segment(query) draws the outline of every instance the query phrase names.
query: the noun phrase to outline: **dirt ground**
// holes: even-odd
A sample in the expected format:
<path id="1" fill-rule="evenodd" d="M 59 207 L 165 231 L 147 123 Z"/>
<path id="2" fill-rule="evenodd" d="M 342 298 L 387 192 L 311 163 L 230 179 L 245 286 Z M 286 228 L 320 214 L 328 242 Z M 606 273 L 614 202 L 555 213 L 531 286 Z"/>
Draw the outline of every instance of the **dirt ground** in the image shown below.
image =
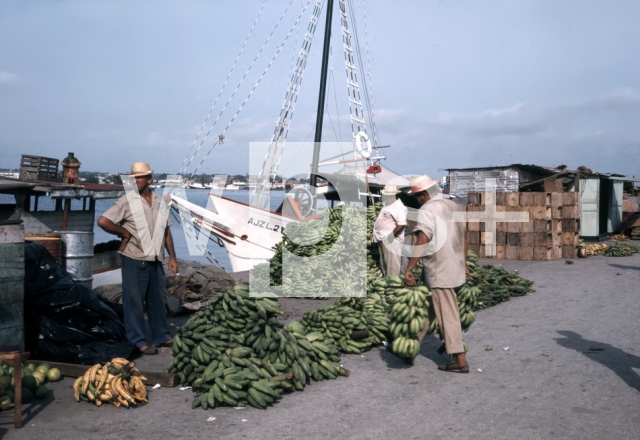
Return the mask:
<path id="1" fill-rule="evenodd" d="M 353 373 L 347 378 L 310 384 L 304 391 L 287 394 L 265 411 L 249 408 L 191 409 L 192 391 L 166 387 L 150 392 L 150 403 L 132 410 L 107 405 L 99 408 L 87 403 L 76 403 L 71 393 L 72 378 L 51 385 L 49 398 L 27 406 L 22 430 L 14 429 L 10 418 L 0 418 L 0 439 L 59 439 L 220 438 L 376 438 L 491 439 L 600 438 L 636 439 L 640 430 L 640 349 L 638 345 L 640 326 L 640 254 L 624 258 L 590 257 L 567 265 L 564 260 L 543 262 L 529 261 L 497 261 L 507 268 L 520 270 L 522 276 L 533 280 L 538 291 L 477 313 L 477 321 L 464 336 L 470 347 L 471 374 L 459 375 L 437 371 L 437 365 L 449 361 L 435 352 L 439 344 L 435 337 L 426 340 L 414 366 L 408 366 L 381 348 L 359 355 L 343 355 L 343 365 Z M 298 319 L 304 311 L 322 306 L 330 301 L 282 300 L 282 307 L 289 313 L 288 319 Z M 159 355 L 137 361 L 142 370 L 162 371 L 170 360 L 169 349 Z M 181 325 L 187 317 L 175 317 L 172 321 Z"/>

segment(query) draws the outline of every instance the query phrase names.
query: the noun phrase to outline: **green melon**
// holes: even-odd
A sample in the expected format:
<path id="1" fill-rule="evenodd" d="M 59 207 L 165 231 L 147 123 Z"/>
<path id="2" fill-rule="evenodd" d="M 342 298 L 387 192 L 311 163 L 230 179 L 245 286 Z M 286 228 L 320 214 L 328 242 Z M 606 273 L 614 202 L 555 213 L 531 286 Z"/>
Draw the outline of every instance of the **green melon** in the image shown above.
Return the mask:
<path id="1" fill-rule="evenodd" d="M 11 377 L 9 376 L 0 376 L 0 385 L 2 385 L 5 390 L 8 389 L 11 384 Z"/>
<path id="2" fill-rule="evenodd" d="M 0 384 L 0 397 L 4 396 L 5 392 L 4 386 Z"/>
<path id="3" fill-rule="evenodd" d="M 51 382 L 55 382 L 60 380 L 62 376 L 60 370 L 56 368 L 52 368 L 47 372 L 46 376 L 47 380 Z"/>
<path id="4" fill-rule="evenodd" d="M 28 368 L 32 370 L 33 371 L 35 371 L 36 367 L 36 365 L 32 362 L 31 362 L 27 364 L 26 363 L 25 368 Z"/>
<path id="5" fill-rule="evenodd" d="M 48 395 L 48 391 L 46 387 L 42 385 L 40 385 L 36 388 L 35 393 L 35 397 L 38 399 L 43 399 Z"/>
<path id="6" fill-rule="evenodd" d="M 22 380 L 22 386 L 30 390 L 30 391 L 34 392 L 38 385 L 37 380 L 33 375 L 27 375 L 29 376 L 25 376 Z"/>
<path id="7" fill-rule="evenodd" d="M 11 404 L 12 403 L 12 399 L 8 396 L 4 396 L 0 397 L 0 406 L 5 405 Z"/>
<path id="8" fill-rule="evenodd" d="M 14 399 L 14 392 L 12 391 L 5 391 L 5 396 L 3 397 L 8 397 L 10 399 L 10 403 L 13 403 Z"/>
<path id="9" fill-rule="evenodd" d="M 37 379 L 38 383 L 38 385 L 44 384 L 46 382 L 46 378 L 45 374 L 47 373 L 43 373 L 39 371 L 37 371 L 33 373 L 33 377 L 34 377 Z"/>
<path id="10" fill-rule="evenodd" d="M 37 372 L 41 372 L 44 376 L 50 370 L 50 366 L 47 364 L 41 364 L 41 365 L 37 367 L 35 371 Z"/>
<path id="11" fill-rule="evenodd" d="M 34 370 L 30 368 L 26 368 L 24 369 L 23 369 L 21 373 L 22 373 L 22 377 L 29 376 L 33 374 Z"/>
<path id="12" fill-rule="evenodd" d="M 24 404 L 29 403 L 32 399 L 33 397 L 33 393 L 28 388 L 22 387 L 22 403 Z"/>

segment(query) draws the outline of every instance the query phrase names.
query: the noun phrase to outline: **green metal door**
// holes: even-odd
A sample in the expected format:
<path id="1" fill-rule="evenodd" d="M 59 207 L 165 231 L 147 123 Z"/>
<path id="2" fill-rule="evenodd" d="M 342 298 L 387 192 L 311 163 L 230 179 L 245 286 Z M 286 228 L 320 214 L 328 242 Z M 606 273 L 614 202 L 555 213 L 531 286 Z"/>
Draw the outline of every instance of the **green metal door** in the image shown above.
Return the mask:
<path id="1" fill-rule="evenodd" d="M 580 237 L 599 237 L 599 202 L 600 178 L 593 176 L 587 176 L 580 179 Z"/>

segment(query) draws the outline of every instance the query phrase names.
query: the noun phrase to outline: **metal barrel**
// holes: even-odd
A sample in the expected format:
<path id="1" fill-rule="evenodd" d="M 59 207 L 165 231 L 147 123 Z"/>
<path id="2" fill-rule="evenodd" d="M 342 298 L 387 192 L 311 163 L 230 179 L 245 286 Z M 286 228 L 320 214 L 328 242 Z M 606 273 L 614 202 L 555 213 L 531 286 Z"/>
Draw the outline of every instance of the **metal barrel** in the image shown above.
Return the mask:
<path id="1" fill-rule="evenodd" d="M 87 231 L 55 231 L 56 234 L 60 234 L 62 241 L 62 256 L 64 265 L 68 273 L 77 281 L 87 285 L 91 290 L 93 281 L 92 270 L 92 266 L 94 239 L 94 233 Z"/>
<path id="2" fill-rule="evenodd" d="M 22 220 L 0 221 L 0 345 L 20 346 L 20 350 L 24 351 L 24 278 L 25 274 L 24 251 L 24 232 Z"/>

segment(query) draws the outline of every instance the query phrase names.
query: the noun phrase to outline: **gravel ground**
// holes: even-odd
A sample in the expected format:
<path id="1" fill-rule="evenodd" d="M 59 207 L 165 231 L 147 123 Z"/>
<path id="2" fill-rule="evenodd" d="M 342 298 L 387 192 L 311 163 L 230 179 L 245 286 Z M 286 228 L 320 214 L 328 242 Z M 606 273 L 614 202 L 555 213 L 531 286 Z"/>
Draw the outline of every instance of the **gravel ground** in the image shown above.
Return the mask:
<path id="1" fill-rule="evenodd" d="M 439 372 L 436 365 L 449 360 L 435 352 L 440 343 L 433 337 L 427 340 L 413 366 L 408 366 L 383 349 L 375 349 L 362 355 L 343 355 L 343 363 L 352 376 L 309 385 L 304 391 L 286 395 L 268 410 L 221 408 L 207 411 L 191 410 L 191 392 L 169 387 L 150 392 L 150 404 L 129 410 L 106 405 L 100 408 L 73 400 L 70 377 L 50 386 L 50 397 L 27 407 L 22 430 L 15 430 L 9 418 L 0 419 L 0 439 L 72 439 L 205 438 L 376 438 L 489 439 L 603 438 L 636 439 L 640 430 L 640 350 L 637 344 L 640 331 L 640 254 L 625 258 L 590 257 L 567 265 L 564 260 L 543 262 L 500 261 L 507 268 L 520 270 L 522 276 L 533 280 L 538 291 L 477 313 L 477 320 L 465 337 L 471 348 L 468 357 L 472 371 L 468 376 Z M 326 302 L 305 300 L 282 301 L 292 320 Z M 137 362 L 141 369 L 160 371 L 168 362 L 171 354 L 167 351 Z"/>

